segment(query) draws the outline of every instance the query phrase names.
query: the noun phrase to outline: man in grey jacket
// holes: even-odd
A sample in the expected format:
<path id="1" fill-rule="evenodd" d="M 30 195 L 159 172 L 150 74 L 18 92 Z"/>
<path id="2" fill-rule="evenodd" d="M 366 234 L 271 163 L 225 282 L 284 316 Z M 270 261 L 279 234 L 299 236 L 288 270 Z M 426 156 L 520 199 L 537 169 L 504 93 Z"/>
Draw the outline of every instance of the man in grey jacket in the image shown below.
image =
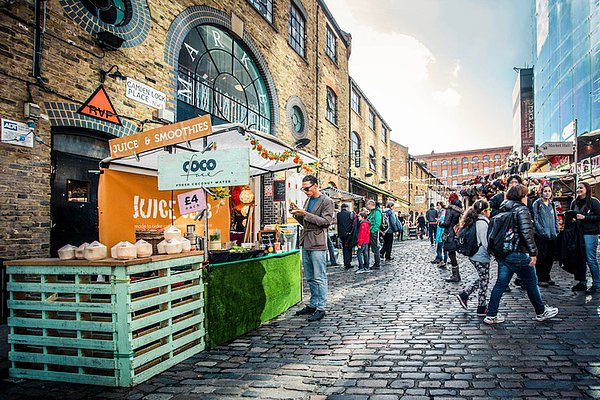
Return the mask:
<path id="1" fill-rule="evenodd" d="M 334 204 L 330 198 L 320 193 L 317 178 L 311 175 L 306 175 L 302 181 L 302 189 L 308 197 L 303 209 L 298 209 L 293 202 L 290 211 L 296 219 L 304 228 L 301 235 L 302 257 L 304 272 L 311 294 L 310 303 L 296 313 L 296 315 L 309 315 L 308 321 L 316 321 L 324 318 L 327 298 L 327 276 L 326 272 L 327 256 L 327 230 L 334 218 Z"/>

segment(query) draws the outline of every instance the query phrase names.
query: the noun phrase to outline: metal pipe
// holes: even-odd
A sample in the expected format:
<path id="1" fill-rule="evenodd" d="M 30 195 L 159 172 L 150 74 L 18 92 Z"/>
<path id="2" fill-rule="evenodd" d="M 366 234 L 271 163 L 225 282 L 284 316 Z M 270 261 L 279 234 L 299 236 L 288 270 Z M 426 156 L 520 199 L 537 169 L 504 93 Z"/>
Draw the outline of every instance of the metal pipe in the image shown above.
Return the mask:
<path id="1" fill-rule="evenodd" d="M 45 5 L 45 0 L 35 0 L 34 9 L 34 48 L 32 68 L 32 74 L 34 78 L 38 81 L 42 79 L 41 76 L 42 48 L 43 44 L 43 33 L 41 28 L 42 10 L 42 1 Z"/>

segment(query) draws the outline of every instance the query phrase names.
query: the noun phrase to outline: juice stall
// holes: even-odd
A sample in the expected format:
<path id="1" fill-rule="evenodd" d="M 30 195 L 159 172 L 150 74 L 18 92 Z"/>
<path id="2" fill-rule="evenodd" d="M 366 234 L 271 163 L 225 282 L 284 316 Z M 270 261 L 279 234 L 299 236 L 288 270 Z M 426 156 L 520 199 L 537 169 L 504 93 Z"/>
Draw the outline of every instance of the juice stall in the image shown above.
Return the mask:
<path id="1" fill-rule="evenodd" d="M 261 174 L 290 169 L 306 170 L 315 159 L 270 135 L 248 131 L 241 125 L 221 125 L 213 131 L 206 116 L 111 141 L 111 157 L 102 161 L 99 188 L 99 241 L 91 245 L 64 250 L 94 254 L 88 258 L 19 260 L 7 263 L 10 314 L 9 325 L 11 376 L 114 386 L 131 386 L 139 383 L 208 347 L 214 347 L 256 328 L 302 300 L 300 254 L 290 226 L 276 226 L 260 230 Z M 149 253 L 135 255 L 135 249 L 140 243 Z"/>

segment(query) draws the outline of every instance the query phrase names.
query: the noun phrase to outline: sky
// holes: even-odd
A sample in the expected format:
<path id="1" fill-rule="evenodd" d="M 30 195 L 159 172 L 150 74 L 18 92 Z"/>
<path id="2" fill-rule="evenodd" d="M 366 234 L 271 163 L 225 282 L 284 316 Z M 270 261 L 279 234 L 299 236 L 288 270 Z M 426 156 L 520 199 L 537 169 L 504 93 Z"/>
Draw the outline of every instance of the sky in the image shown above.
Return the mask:
<path id="1" fill-rule="evenodd" d="M 516 78 L 514 67 L 532 66 L 534 42 L 533 17 L 535 5 L 532 0 L 327 0 L 325 1 L 341 29 L 352 34 L 352 49 L 349 66 L 350 73 L 392 130 L 391 139 L 409 147 L 409 152 L 414 155 L 436 152 L 467 150 L 508 145 L 512 145 L 512 93 Z"/>

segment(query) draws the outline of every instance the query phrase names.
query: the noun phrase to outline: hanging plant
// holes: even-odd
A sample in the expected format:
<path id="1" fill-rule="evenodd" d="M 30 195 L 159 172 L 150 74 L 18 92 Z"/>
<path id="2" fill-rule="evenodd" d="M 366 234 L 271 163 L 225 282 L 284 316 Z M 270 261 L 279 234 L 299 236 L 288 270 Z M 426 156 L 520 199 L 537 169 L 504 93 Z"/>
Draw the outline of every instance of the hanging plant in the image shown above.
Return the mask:
<path id="1" fill-rule="evenodd" d="M 214 200 L 219 199 L 227 198 L 230 197 L 230 191 L 228 187 L 211 187 L 213 188 L 209 188 L 210 197 Z"/>

